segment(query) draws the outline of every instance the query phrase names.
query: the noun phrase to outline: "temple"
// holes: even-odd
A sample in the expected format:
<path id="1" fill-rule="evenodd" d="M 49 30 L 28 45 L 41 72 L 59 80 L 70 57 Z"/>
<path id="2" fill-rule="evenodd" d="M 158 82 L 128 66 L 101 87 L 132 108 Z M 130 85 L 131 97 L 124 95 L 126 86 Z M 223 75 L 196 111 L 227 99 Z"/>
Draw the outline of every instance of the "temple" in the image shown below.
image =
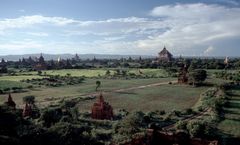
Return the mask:
<path id="1" fill-rule="evenodd" d="M 186 65 L 184 65 L 181 69 L 178 76 L 178 83 L 183 84 L 189 83 L 188 82 L 188 69 Z"/>
<path id="2" fill-rule="evenodd" d="M 6 104 L 6 105 L 13 108 L 14 109 L 16 109 L 16 104 L 13 100 L 10 93 L 9 93 L 8 97 L 8 101 L 4 103 Z"/>
<path id="3" fill-rule="evenodd" d="M 38 62 L 35 66 L 35 69 L 38 70 L 46 70 L 47 68 L 47 66 L 44 59 L 43 55 L 41 54 L 38 60 Z"/>
<path id="4" fill-rule="evenodd" d="M 106 102 L 105 102 L 103 97 L 101 93 L 97 102 L 93 104 L 92 109 L 92 113 L 91 115 L 92 119 L 96 119 L 105 120 L 103 119 L 112 120 L 113 118 L 113 109 L 111 105 L 110 105 Z"/>
<path id="5" fill-rule="evenodd" d="M 158 60 L 161 61 L 171 61 L 173 57 L 173 55 L 167 50 L 165 46 L 164 47 L 163 49 L 160 53 L 159 51 L 159 56 Z"/>
<path id="6" fill-rule="evenodd" d="M 224 61 L 224 64 L 227 65 L 229 64 L 229 58 L 227 56 Z"/>
<path id="7" fill-rule="evenodd" d="M 23 109 L 22 116 L 24 117 L 28 117 L 29 115 L 29 118 L 32 114 L 32 106 L 30 104 L 26 103 L 24 108 Z"/>

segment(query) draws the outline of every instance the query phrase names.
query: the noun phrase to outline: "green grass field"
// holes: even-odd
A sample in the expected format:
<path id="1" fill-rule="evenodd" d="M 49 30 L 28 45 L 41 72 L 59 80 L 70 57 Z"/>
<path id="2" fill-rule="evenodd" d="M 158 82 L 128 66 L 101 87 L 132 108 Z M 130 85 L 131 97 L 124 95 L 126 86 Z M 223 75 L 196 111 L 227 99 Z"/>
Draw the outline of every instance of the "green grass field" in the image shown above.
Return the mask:
<path id="1" fill-rule="evenodd" d="M 104 94 L 106 100 L 112 105 L 114 109 L 125 109 L 129 111 L 138 111 L 140 110 L 145 112 L 159 110 L 164 110 L 167 112 L 174 110 L 181 110 L 193 107 L 196 102 L 197 102 L 202 91 L 206 89 L 205 87 L 194 88 L 190 86 L 172 85 L 159 85 L 161 86 L 156 86 L 142 89 L 138 89 L 124 92 L 120 92 L 108 93 Z M 79 109 L 82 111 L 88 111 L 91 107 L 91 105 L 97 100 L 91 100 L 89 101 L 80 102 L 79 105 Z"/>
<path id="2" fill-rule="evenodd" d="M 12 94 L 15 101 L 18 105 L 22 105 L 22 97 L 29 95 L 33 95 L 37 97 L 36 98 L 37 104 L 42 105 L 45 103 L 51 102 L 53 100 L 60 100 L 63 98 L 67 98 L 85 96 L 90 93 L 95 93 L 96 82 L 97 80 L 101 81 L 101 86 L 99 89 L 100 91 L 104 91 L 106 100 L 112 105 L 114 109 L 125 109 L 129 111 L 133 111 L 140 110 L 145 111 L 163 110 L 167 111 L 176 110 L 180 110 L 193 107 L 198 100 L 200 94 L 208 87 L 201 87 L 193 88 L 192 86 L 184 85 L 170 85 L 166 84 L 158 86 L 143 88 L 139 88 L 134 90 L 130 90 L 121 92 L 112 92 L 113 90 L 122 89 L 127 89 L 133 87 L 141 86 L 155 83 L 164 82 L 168 83 L 168 82 L 176 80 L 176 78 L 160 78 L 138 79 L 128 79 L 130 80 L 122 79 L 93 79 L 88 78 L 82 83 L 78 85 L 72 85 L 57 87 L 49 87 L 43 86 L 31 89 L 27 92 L 17 93 Z M 105 75 L 107 69 L 81 69 L 75 70 L 69 69 L 71 70 L 55 70 L 43 71 L 43 75 L 45 72 L 49 75 L 60 75 L 64 76 L 69 73 L 73 76 L 79 76 L 96 77 L 99 75 Z M 25 73 L 17 73 L 21 76 L 4 76 L 0 77 L 0 81 L 4 81 L 6 80 L 21 83 L 20 80 L 25 79 L 37 78 L 41 78 L 41 76 L 37 76 L 37 72 L 23 72 Z M 145 75 L 163 77 L 167 76 L 167 74 L 164 70 L 160 69 L 140 69 L 129 69 L 128 71 L 131 73 L 140 74 L 140 72 Z M 79 102 L 79 109 L 82 111 L 90 111 L 91 106 L 96 100 L 92 100 L 90 101 Z M 7 99 L 7 95 L 3 95 L 0 97 L 0 101 L 3 102 Z M 110 69 L 111 73 L 114 74 L 114 69 Z M 210 77 L 209 81 L 213 81 Z M 25 74 L 29 73 L 29 75 Z"/>
<path id="3" fill-rule="evenodd" d="M 42 78 L 42 76 L 34 75 L 21 75 L 17 76 L 0 76 L 0 81 L 17 81 L 18 82 L 22 80 L 36 78 Z"/>
<path id="4" fill-rule="evenodd" d="M 79 76 L 92 77 L 103 76 L 105 75 L 107 70 L 109 70 L 111 74 L 112 75 L 113 75 L 116 69 L 114 68 L 106 69 L 102 68 L 104 69 L 68 69 L 56 70 L 52 70 L 42 71 L 42 74 L 53 75 L 59 75 L 64 76 L 68 74 L 71 74 L 73 76 Z M 142 72 L 143 75 L 153 76 L 160 77 L 164 77 L 168 74 L 167 73 L 166 71 L 162 69 L 129 69 L 123 68 L 123 70 L 125 70 L 129 72 L 130 73 L 136 73 L 134 74 L 138 75 Z M 22 74 L 37 75 L 37 74 L 36 70 L 35 72 L 20 72 L 17 74 Z M 120 67 L 119 69 L 121 69 Z M 140 70 L 140 72 L 138 71 Z"/>
<path id="5" fill-rule="evenodd" d="M 19 87 L 24 88 L 28 86 L 29 84 L 16 81 L 5 80 L 1 80 L 0 83 L 0 89 L 3 90 L 7 88 Z"/>
<path id="6" fill-rule="evenodd" d="M 172 78 L 161 78 L 157 79 L 153 78 L 155 79 L 134 79 L 128 80 L 120 79 L 116 80 L 104 79 L 87 79 L 82 83 L 78 85 L 65 86 L 59 87 L 46 87 L 34 88 L 31 90 L 27 92 L 21 93 L 16 93 L 12 94 L 13 97 L 17 104 L 22 104 L 22 97 L 29 95 L 33 95 L 36 96 L 36 100 L 41 102 L 47 100 L 45 99 L 54 98 L 58 98 L 60 99 L 66 97 L 74 97 L 83 95 L 87 93 L 90 93 L 95 92 L 96 82 L 97 80 L 101 81 L 101 85 L 100 90 L 105 91 L 110 91 L 110 90 L 126 88 L 143 85 L 146 85 L 154 83 L 162 82 L 166 82 L 171 81 L 176 79 Z M 6 94 L 5 97 L 0 97 L 0 101 L 2 102 L 6 100 Z"/>

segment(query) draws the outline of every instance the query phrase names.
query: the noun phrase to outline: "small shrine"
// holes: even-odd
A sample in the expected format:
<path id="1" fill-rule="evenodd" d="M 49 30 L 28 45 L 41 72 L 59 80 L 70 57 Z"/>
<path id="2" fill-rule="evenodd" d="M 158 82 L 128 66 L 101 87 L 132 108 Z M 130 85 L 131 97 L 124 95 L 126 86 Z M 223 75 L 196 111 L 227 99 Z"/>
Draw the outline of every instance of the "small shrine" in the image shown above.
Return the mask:
<path id="1" fill-rule="evenodd" d="M 97 102 L 94 103 L 92 107 L 92 111 L 91 115 L 92 119 L 96 119 L 105 120 L 103 119 L 112 120 L 113 118 L 113 109 L 111 105 L 110 105 L 106 102 L 105 102 L 103 97 L 102 94 L 100 94 L 98 99 Z"/>
<path id="2" fill-rule="evenodd" d="M 8 101 L 4 103 L 6 104 L 6 105 L 14 109 L 16 109 L 16 104 L 13 100 L 10 93 L 9 93 L 8 97 Z"/>
<path id="3" fill-rule="evenodd" d="M 178 83 L 183 84 L 189 83 L 188 82 L 188 68 L 185 64 L 181 69 L 178 76 Z"/>
<path id="4" fill-rule="evenodd" d="M 23 109 L 22 115 L 23 117 L 27 117 L 32 115 L 32 106 L 30 104 L 26 103 L 24 108 Z"/>

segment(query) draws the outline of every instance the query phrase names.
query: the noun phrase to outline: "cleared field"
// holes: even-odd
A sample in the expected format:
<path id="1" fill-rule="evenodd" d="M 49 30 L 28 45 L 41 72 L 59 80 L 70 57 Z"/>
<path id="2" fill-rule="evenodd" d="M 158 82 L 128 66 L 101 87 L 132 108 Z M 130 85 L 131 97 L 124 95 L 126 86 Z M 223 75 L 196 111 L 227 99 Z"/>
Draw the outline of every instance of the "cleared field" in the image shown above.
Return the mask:
<path id="1" fill-rule="evenodd" d="M 24 88 L 28 86 L 30 84 L 15 81 L 4 80 L 0 80 L 0 89 L 3 90 L 7 88 L 9 88 L 18 87 L 19 89 L 19 87 Z"/>
<path id="2" fill-rule="evenodd" d="M 22 97 L 29 95 L 33 95 L 37 97 L 36 98 L 37 102 L 41 102 L 46 101 L 50 99 L 60 99 L 66 97 L 75 97 L 83 95 L 87 93 L 90 93 L 95 92 L 96 83 L 97 79 L 87 79 L 82 83 L 83 84 L 58 87 L 47 87 L 35 88 L 27 92 L 21 93 L 16 93 L 12 94 L 13 97 L 17 104 L 21 105 L 22 103 Z M 160 78 L 158 79 L 138 79 L 124 80 L 118 79 L 119 80 L 99 79 L 97 80 L 101 81 L 101 86 L 98 90 L 104 91 L 108 91 L 117 89 L 121 89 L 138 86 L 142 85 L 146 85 L 154 83 L 162 82 L 166 82 L 171 81 L 176 79 L 172 78 Z M 0 97 L 0 101 L 3 102 L 7 99 L 7 95 L 3 95 Z"/>
<path id="3" fill-rule="evenodd" d="M 240 137 L 240 88 L 233 90 L 233 94 L 234 94 L 229 101 L 229 103 L 228 107 L 224 108 L 225 112 L 225 120 L 224 120 L 219 124 L 218 128 L 224 133 L 228 135 L 230 135 L 236 137 Z"/>
<path id="4" fill-rule="evenodd" d="M 0 77 L 0 81 L 4 81 L 2 80 L 7 81 L 5 80 L 10 81 L 20 81 L 26 79 L 38 78 L 42 78 L 42 76 L 34 75 L 21 75 L 19 76 L 2 76 Z"/>
<path id="5" fill-rule="evenodd" d="M 156 86 L 142 89 L 138 89 L 125 92 L 117 92 L 104 94 L 105 98 L 105 100 L 109 102 L 113 107 L 115 109 L 125 109 L 129 111 L 135 111 L 139 110 L 147 112 L 150 111 L 160 110 L 164 110 L 167 112 L 174 110 L 181 110 L 193 107 L 196 102 L 197 102 L 202 91 L 206 89 L 205 87 L 194 88 L 190 86 L 172 85 L 159 85 L 161 86 Z M 85 111 L 89 111 L 92 105 L 96 100 L 87 100 L 89 101 L 84 101 L 79 103 L 79 110 L 84 112 Z"/>
<path id="6" fill-rule="evenodd" d="M 109 70 L 111 75 L 113 75 L 116 71 L 115 72 L 116 68 L 106 69 L 102 68 L 104 69 L 68 69 L 56 70 L 52 70 L 42 71 L 42 74 L 53 75 L 59 75 L 64 76 L 68 74 L 71 74 L 71 76 L 77 76 L 94 77 L 103 76 L 105 75 L 107 70 Z M 133 73 L 138 75 L 139 74 L 151 76 L 162 77 L 167 76 L 167 72 L 165 70 L 161 69 L 126 69 L 118 68 L 120 69 L 128 71 L 129 73 Z M 37 72 L 25 72 L 21 73 L 17 73 L 19 74 L 22 74 L 37 75 Z"/>

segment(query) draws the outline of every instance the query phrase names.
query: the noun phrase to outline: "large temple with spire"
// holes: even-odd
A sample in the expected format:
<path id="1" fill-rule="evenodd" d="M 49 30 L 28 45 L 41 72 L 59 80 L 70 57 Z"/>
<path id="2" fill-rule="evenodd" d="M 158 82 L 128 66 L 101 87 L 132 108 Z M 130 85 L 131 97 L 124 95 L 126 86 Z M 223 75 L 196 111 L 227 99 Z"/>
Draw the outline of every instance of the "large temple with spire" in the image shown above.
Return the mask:
<path id="1" fill-rule="evenodd" d="M 163 49 L 160 53 L 159 51 L 159 55 L 158 60 L 161 61 L 171 61 L 173 59 L 173 55 L 167 50 L 165 46 L 164 47 Z"/>
<path id="2" fill-rule="evenodd" d="M 37 63 L 35 66 L 35 69 L 38 70 L 46 70 L 47 69 L 47 65 L 46 64 L 43 56 L 42 53 L 41 53 Z"/>

